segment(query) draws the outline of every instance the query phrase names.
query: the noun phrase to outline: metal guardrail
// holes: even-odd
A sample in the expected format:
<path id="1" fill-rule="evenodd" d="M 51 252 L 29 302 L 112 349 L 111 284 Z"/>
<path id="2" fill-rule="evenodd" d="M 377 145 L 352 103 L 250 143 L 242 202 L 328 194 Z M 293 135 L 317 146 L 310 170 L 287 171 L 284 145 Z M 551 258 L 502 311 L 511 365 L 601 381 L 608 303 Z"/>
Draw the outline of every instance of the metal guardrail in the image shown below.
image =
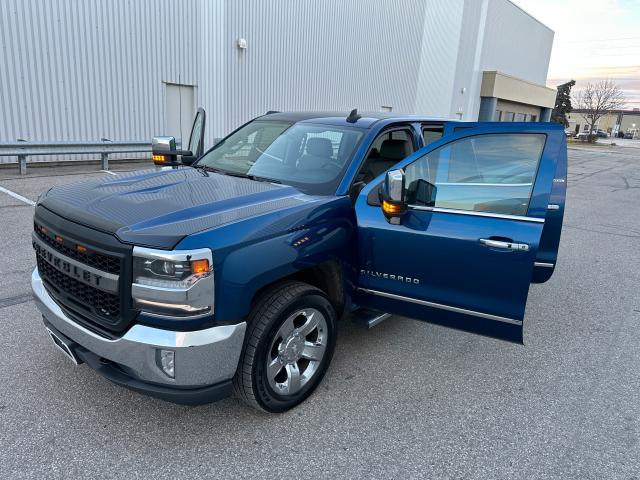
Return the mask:
<path id="1" fill-rule="evenodd" d="M 8 143 L 0 142 L 0 157 L 17 157 L 19 172 L 22 176 L 26 174 L 28 157 L 32 156 L 47 155 L 67 155 L 100 154 L 101 165 L 103 170 L 108 170 L 109 154 L 134 153 L 142 153 L 151 152 L 151 143 L 142 141 L 132 142 L 113 142 L 108 140 L 104 140 L 100 142 L 84 142 L 78 141 L 41 143 L 33 142 L 20 142 Z"/>

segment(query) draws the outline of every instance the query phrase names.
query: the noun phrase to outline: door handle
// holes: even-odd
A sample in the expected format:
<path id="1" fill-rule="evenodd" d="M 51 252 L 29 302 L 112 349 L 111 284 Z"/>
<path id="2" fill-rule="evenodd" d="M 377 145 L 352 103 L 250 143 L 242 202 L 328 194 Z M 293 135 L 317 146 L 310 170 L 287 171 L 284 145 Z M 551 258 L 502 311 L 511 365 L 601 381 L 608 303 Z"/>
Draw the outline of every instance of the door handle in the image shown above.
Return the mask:
<path id="1" fill-rule="evenodd" d="M 495 248 L 507 250 L 522 251 L 529 251 L 529 245 L 524 243 L 515 243 L 515 242 L 481 238 L 480 243 L 486 246 L 491 248 Z"/>

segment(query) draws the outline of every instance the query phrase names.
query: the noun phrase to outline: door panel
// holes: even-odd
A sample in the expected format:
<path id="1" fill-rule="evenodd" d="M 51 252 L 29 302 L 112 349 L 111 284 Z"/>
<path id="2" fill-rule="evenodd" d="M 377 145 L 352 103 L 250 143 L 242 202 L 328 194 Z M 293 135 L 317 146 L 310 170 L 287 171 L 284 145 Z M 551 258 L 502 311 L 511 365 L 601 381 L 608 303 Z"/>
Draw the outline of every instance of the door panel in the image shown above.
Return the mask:
<path id="1" fill-rule="evenodd" d="M 567 182 L 567 161 L 566 138 L 562 138 L 562 143 L 559 149 L 557 166 L 552 183 L 552 188 L 547 208 L 545 224 L 542 235 L 538 252 L 534 266 L 534 271 L 532 279 L 533 283 L 543 283 L 550 279 L 554 272 L 557 261 L 560 240 L 564 214 Z"/>
<path id="2" fill-rule="evenodd" d="M 363 190 L 356 204 L 359 241 L 359 276 L 356 300 L 359 304 L 447 326 L 522 343 L 522 326 L 528 292 L 544 226 L 546 210 L 540 215 L 539 209 L 541 202 L 548 202 L 558 157 L 560 128 L 519 124 L 475 124 L 450 135 L 409 157 L 394 168 L 410 169 L 414 178 L 419 171 L 436 186 L 436 197 L 433 205 L 421 205 L 415 201 L 398 225 L 389 224 L 379 207 L 367 203 L 367 195 L 376 185 L 371 185 Z M 503 162 L 487 148 L 487 139 L 498 134 L 516 136 L 524 134 L 543 135 L 546 141 L 534 164 L 523 152 L 514 151 L 515 159 L 504 156 Z M 444 199 L 462 194 L 461 209 L 438 206 L 438 187 L 444 192 L 455 183 L 454 194 L 449 190 Z M 528 208 L 520 210 L 522 191 L 513 190 L 513 185 L 527 185 L 526 172 L 516 170 L 520 164 L 528 168 L 529 180 L 526 189 Z M 475 196 L 481 198 L 502 195 L 507 203 L 466 201 Z M 481 169 L 475 175 L 460 175 L 461 161 Z M 509 195 L 516 195 L 516 207 L 509 203 Z M 426 159 L 437 158 L 437 165 L 430 164 Z M 470 144 L 472 149 L 453 148 Z M 477 193 L 484 188 L 486 193 Z"/>

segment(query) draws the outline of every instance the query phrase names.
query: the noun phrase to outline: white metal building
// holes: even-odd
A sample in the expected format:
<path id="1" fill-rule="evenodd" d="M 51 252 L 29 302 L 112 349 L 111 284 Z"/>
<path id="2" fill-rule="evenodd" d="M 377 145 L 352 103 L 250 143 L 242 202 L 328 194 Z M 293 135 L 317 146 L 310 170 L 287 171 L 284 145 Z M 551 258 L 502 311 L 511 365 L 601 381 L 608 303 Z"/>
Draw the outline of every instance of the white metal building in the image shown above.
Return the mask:
<path id="1" fill-rule="evenodd" d="M 196 108 L 201 105 L 207 110 L 207 140 L 224 135 L 246 121 L 269 110 L 387 110 L 463 119 L 544 120 L 555 98 L 555 91 L 544 87 L 554 32 L 507 0 L 110 0 L 1 0 L 0 5 L 0 142 L 70 140 L 146 140 L 157 134 L 187 135 Z"/>

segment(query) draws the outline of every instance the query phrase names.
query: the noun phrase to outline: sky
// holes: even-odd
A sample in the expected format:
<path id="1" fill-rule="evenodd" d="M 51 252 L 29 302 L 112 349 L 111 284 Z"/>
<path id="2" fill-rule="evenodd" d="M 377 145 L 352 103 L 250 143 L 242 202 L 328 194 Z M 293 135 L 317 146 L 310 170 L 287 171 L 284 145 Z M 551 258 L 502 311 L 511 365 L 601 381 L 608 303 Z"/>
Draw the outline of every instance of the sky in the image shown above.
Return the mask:
<path id="1" fill-rule="evenodd" d="M 640 0 L 510 0 L 552 29 L 555 33 L 547 81 L 547 86 L 554 87 L 571 79 L 576 79 L 575 91 L 588 82 L 592 82 L 607 78 L 613 80 L 624 93 L 627 108 L 640 108 Z"/>

